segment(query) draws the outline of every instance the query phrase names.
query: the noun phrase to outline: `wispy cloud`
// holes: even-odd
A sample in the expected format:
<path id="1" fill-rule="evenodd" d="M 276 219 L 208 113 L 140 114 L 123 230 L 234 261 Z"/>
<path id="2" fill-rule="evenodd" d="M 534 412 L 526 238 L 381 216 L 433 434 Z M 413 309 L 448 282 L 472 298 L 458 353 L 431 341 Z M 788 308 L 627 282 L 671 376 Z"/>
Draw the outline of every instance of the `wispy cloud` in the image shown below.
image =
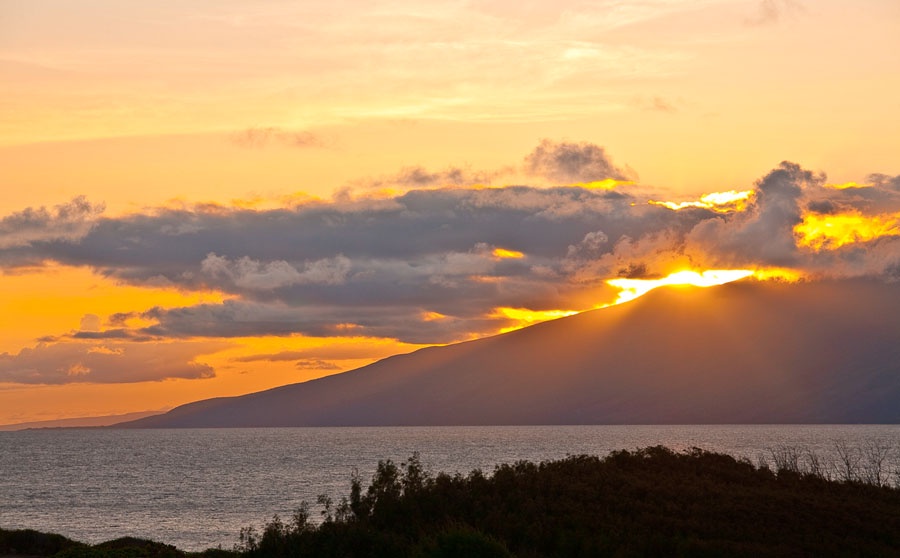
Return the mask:
<path id="1" fill-rule="evenodd" d="M 325 141 L 317 135 L 307 131 L 296 131 L 288 130 L 278 127 L 251 127 L 231 135 L 232 142 L 242 147 L 253 148 L 261 148 L 272 145 L 302 148 L 313 147 L 325 147 Z"/>
<path id="2" fill-rule="evenodd" d="M 0 353 L 0 381 L 25 384 L 114 383 L 125 383 L 147 381 L 157 381 L 174 378 L 191 379 L 211 378 L 216 374 L 212 367 L 196 360 L 203 355 L 214 353 L 226 348 L 229 344 L 219 341 L 183 341 L 177 342 L 146 344 L 134 343 L 97 343 L 75 342 L 42 343 L 33 348 L 24 348 L 16 354 Z"/>
<path id="3" fill-rule="evenodd" d="M 760 0 L 757 6 L 757 12 L 752 16 L 744 19 L 745 24 L 752 26 L 763 26 L 778 23 L 780 19 L 786 15 L 793 16 L 804 12 L 805 9 L 803 5 L 795 0 Z"/>
<path id="4" fill-rule="evenodd" d="M 656 95 L 648 97 L 644 96 L 636 96 L 633 100 L 634 106 L 644 111 L 648 111 L 655 112 L 673 114 L 679 110 L 675 103 L 663 97 Z"/>
<path id="5" fill-rule="evenodd" d="M 335 371 L 342 370 L 340 366 L 333 363 L 317 359 L 302 359 L 304 360 L 299 360 L 295 363 L 295 367 L 301 370 Z"/>
<path id="6" fill-rule="evenodd" d="M 264 353 L 248 355 L 234 358 L 233 362 L 284 362 L 314 359 L 333 361 L 342 361 L 386 357 L 397 353 L 397 345 L 378 342 L 371 339 L 355 338 L 349 338 L 344 342 L 337 342 L 333 340 L 326 345 L 310 347 L 302 349 L 282 351 L 273 353 Z"/>

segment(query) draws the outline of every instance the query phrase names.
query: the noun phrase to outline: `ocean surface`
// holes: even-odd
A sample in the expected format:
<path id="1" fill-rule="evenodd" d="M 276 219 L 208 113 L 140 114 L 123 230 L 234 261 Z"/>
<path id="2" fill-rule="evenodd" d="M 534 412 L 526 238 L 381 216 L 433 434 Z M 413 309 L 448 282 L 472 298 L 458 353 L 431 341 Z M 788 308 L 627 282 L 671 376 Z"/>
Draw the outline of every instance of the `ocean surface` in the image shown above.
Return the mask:
<path id="1" fill-rule="evenodd" d="M 349 493 L 350 477 L 355 468 L 367 482 L 380 460 L 391 459 L 399 464 L 417 450 L 428 470 L 467 473 L 476 468 L 489 472 L 498 464 L 524 460 L 539 461 L 580 454 L 605 455 L 614 450 L 638 448 L 661 444 L 678 451 L 696 447 L 748 458 L 755 463 L 786 447 L 811 451 L 826 459 L 832 459 L 839 444 L 863 452 L 866 447 L 890 447 L 887 466 L 900 471 L 900 425 L 730 426 L 561 426 L 302 428 L 167 430 L 89 430 L 73 429 L 0 432 L 0 528 L 28 528 L 59 533 L 84 542 L 95 543 L 123 536 L 135 536 L 172 544 L 186 551 L 217 547 L 232 548 L 242 527 L 260 527 L 276 513 L 286 518 L 304 500 L 314 505 L 319 494 L 328 494 L 336 501 Z"/>

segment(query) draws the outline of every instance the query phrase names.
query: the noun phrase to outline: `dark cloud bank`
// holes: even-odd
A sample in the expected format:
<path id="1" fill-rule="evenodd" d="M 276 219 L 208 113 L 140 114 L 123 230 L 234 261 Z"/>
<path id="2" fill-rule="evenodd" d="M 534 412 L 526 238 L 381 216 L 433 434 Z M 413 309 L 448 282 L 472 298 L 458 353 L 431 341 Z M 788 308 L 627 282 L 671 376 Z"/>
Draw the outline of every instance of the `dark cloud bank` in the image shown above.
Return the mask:
<path id="1" fill-rule="evenodd" d="M 80 198 L 54 209 L 29 209 L 0 219 L 0 268 L 7 272 L 53 263 L 88 267 L 127 284 L 172 286 L 188 290 L 211 289 L 235 295 L 228 302 L 171 309 L 156 308 L 139 316 L 155 324 L 135 331 L 125 327 L 127 308 L 98 331 L 79 331 L 71 337 L 95 340 L 178 340 L 266 335 L 357 336 L 388 337 L 411 343 L 445 343 L 491 332 L 510 324 L 510 319 L 491 311 L 496 308 L 583 309 L 612 297 L 605 280 L 619 275 L 649 277 L 668 271 L 675 261 L 707 268 L 790 267 L 818 276 L 900 276 L 900 242 L 896 236 L 820 252 L 798 247 L 793 228 L 808 211 L 827 213 L 852 210 L 864 213 L 900 212 L 900 177 L 871 175 L 869 188 L 827 189 L 823 176 L 786 161 L 756 182 L 754 200 L 745 210 L 724 214 L 696 207 L 676 211 L 650 204 L 629 185 L 606 191 L 564 184 L 633 179 L 633 172 L 616 167 L 598 145 L 543 142 L 524 160 L 524 169 L 532 175 L 553 180 L 562 185 L 548 188 L 531 187 L 414 189 L 390 198 L 340 196 L 331 202 L 311 202 L 288 208 L 262 211 L 214 206 L 168 209 L 119 217 L 102 217 L 102 207 Z M 25 382 L 23 371 L 34 354 L 2 355 L 0 379 Z M 423 171 L 405 177 L 407 182 L 429 184 L 440 174 Z M 167 377 L 202 377 L 210 371 L 188 368 L 171 371 Z M 522 258 L 498 257 L 495 247 L 521 252 Z M 329 367 L 308 354 L 308 367 Z M 42 374 L 51 382 L 57 372 Z M 99 373 L 100 381 L 114 381 Z"/>

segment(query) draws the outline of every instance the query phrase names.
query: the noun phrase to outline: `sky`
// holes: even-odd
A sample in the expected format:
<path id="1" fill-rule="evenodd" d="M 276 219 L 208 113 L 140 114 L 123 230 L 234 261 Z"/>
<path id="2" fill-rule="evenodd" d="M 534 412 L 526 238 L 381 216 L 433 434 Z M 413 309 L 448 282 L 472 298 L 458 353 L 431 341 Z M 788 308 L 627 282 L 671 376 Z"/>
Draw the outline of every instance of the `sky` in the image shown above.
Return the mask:
<path id="1" fill-rule="evenodd" d="M 184 0 L 179 2 L 0 0 L 0 424 L 167 409 L 197 399 L 247 393 L 343 371 L 420 347 L 468 340 L 632 298 L 674 273 L 692 271 L 713 282 L 751 275 L 758 280 L 803 281 L 862 276 L 900 279 L 900 4 L 893 0 L 670 0 L 381 2 L 347 1 Z"/>

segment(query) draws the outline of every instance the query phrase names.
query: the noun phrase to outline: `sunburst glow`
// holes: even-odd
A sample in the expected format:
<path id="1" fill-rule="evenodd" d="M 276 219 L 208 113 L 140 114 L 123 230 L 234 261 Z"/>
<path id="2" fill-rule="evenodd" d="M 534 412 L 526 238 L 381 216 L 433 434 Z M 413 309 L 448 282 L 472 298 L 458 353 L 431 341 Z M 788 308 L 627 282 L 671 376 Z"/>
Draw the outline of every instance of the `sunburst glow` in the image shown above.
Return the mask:
<path id="1" fill-rule="evenodd" d="M 492 256 L 499 259 L 520 259 L 524 257 L 524 253 L 518 251 L 501 248 L 497 247 L 492 252 Z"/>
<path id="2" fill-rule="evenodd" d="M 574 183 L 573 186 L 595 190 L 612 190 L 620 186 L 634 184 L 634 181 L 625 181 L 608 178 L 607 179 L 589 182 Z"/>
<path id="3" fill-rule="evenodd" d="M 674 285 L 687 285 L 701 287 L 708 287 L 723 284 L 745 278 L 754 274 L 753 270 L 708 270 L 700 272 L 689 270 L 683 270 L 658 279 L 642 279 L 620 278 L 607 280 L 607 284 L 620 289 L 619 296 L 613 304 L 619 304 L 633 300 L 658 287 Z"/>
<path id="4" fill-rule="evenodd" d="M 493 316 L 507 318 L 518 322 L 514 325 L 501 329 L 501 333 L 517 330 L 532 324 L 574 315 L 580 312 L 572 310 L 534 310 L 523 308 L 500 307 L 494 310 Z"/>
<path id="5" fill-rule="evenodd" d="M 846 212 L 837 214 L 808 214 L 804 217 L 802 222 L 794 227 L 794 233 L 797 239 L 798 246 L 809 248 L 815 251 L 832 250 L 839 248 L 845 245 L 871 241 L 883 237 L 900 236 L 900 213 L 866 216 L 859 212 Z"/>
<path id="6" fill-rule="evenodd" d="M 772 281 L 789 283 L 793 283 L 804 280 L 804 276 L 802 273 L 795 270 L 782 268 L 765 268 L 755 270 L 753 274 L 754 279 L 762 281 Z"/>

